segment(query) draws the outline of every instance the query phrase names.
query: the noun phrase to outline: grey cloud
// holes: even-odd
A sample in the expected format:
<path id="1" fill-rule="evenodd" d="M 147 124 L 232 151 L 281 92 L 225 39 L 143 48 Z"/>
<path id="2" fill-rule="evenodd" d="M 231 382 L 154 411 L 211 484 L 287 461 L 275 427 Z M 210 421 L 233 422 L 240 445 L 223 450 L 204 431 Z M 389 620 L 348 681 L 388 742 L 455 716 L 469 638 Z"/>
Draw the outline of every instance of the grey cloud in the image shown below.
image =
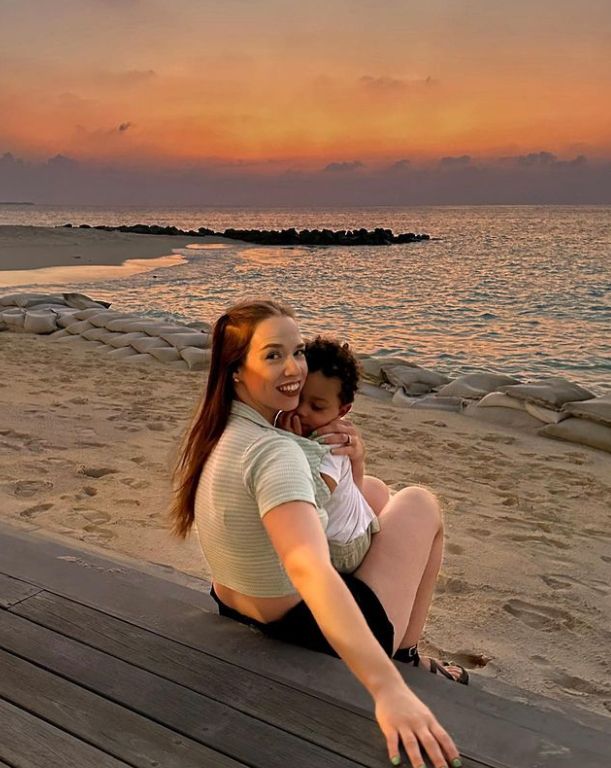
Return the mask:
<path id="1" fill-rule="evenodd" d="M 439 163 L 442 168 L 463 168 L 471 164 L 471 156 L 467 155 L 462 155 L 460 156 L 445 156 L 440 159 Z"/>
<path id="2" fill-rule="evenodd" d="M 399 172 L 404 171 L 409 169 L 411 165 L 410 160 L 406 159 L 402 159 L 395 162 L 389 166 L 387 170 L 393 172 Z"/>
<path id="3" fill-rule="evenodd" d="M 330 172 L 334 173 L 339 172 L 341 173 L 346 172 L 351 172 L 360 168 L 364 168 L 364 164 L 360 161 L 354 160 L 356 161 L 334 162 L 330 163 L 324 167 L 323 172 Z"/>
<path id="4" fill-rule="evenodd" d="M 58 155 L 45 162 L 26 162 L 9 153 L 0 155 L 0 200 L 29 200 L 36 203 L 67 205 L 238 205 L 394 205 L 605 204 L 611 204 L 611 161 L 588 161 L 578 158 L 524 166 L 517 163 L 478 160 L 477 164 L 457 165 L 451 172 L 437 163 L 424 167 L 412 164 L 407 172 L 397 174 L 395 167 L 400 161 L 384 168 L 370 166 L 366 168 L 358 160 L 347 164 L 350 169 L 362 168 L 358 173 L 330 172 L 326 170 L 289 172 L 279 168 L 263 175 L 245 167 L 222 168 L 218 166 L 176 167 L 166 169 L 124 168 L 120 164 L 103 166 Z"/>

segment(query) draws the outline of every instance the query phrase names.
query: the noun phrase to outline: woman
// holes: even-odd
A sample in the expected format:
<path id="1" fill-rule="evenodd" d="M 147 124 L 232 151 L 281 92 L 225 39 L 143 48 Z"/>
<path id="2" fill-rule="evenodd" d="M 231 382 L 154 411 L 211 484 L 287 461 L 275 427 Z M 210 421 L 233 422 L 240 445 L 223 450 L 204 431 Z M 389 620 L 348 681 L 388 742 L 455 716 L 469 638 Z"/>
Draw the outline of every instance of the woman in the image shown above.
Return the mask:
<path id="1" fill-rule="evenodd" d="M 331 566 L 325 533 L 326 512 L 316 507 L 313 478 L 303 451 L 289 435 L 283 435 L 272 426 L 277 412 L 296 409 L 307 372 L 303 341 L 291 309 L 268 300 L 237 304 L 220 317 L 215 326 L 206 395 L 184 443 L 176 475 L 177 489 L 173 512 L 176 532 L 184 537 L 195 520 L 205 556 L 211 568 L 214 596 L 221 614 L 256 625 L 273 636 L 339 655 L 375 700 L 375 715 L 386 740 L 390 762 L 398 765 L 400 737 L 414 768 L 424 765 L 422 746 L 436 768 L 447 765 L 461 766 L 456 746 L 429 710 L 406 685 L 389 657 L 399 650 L 414 647 L 422 631 L 441 558 L 443 542 L 439 508 L 433 496 L 421 488 L 405 488 L 386 503 L 382 512 L 384 523 L 362 566 L 352 575 L 340 575 Z"/>

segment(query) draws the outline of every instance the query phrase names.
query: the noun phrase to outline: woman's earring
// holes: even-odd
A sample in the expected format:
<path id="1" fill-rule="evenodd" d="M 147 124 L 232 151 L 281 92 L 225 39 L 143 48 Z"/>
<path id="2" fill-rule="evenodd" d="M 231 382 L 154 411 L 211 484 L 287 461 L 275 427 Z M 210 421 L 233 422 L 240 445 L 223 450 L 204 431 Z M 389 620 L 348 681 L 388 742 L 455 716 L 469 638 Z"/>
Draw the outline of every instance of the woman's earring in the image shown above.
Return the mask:
<path id="1" fill-rule="evenodd" d="M 236 375 L 238 374 L 233 374 L 233 382 L 237 384 L 240 381 L 238 376 Z"/>

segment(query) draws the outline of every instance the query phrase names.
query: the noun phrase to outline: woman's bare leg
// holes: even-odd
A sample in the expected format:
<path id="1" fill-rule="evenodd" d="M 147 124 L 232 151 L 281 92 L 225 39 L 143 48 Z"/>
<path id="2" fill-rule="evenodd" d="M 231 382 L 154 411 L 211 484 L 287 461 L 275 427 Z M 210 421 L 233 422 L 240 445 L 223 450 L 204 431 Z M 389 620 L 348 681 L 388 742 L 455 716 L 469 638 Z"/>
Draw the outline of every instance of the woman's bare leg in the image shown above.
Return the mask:
<path id="1" fill-rule="evenodd" d="M 432 546 L 442 529 L 441 513 L 436 498 L 426 489 L 416 486 L 401 490 L 391 498 L 382 511 L 380 517 L 381 530 L 373 537 L 371 546 L 362 564 L 355 572 L 355 576 L 370 586 L 381 602 L 395 630 L 394 651 L 401 647 L 404 637 L 413 635 L 410 619 L 412 615 L 419 621 L 421 616 L 427 614 L 432 594 L 429 582 L 435 583 L 435 562 L 428 564 L 433 553 L 437 561 L 437 553 Z"/>
<path id="2" fill-rule="evenodd" d="M 373 476 L 365 475 L 363 479 L 362 488 L 361 488 L 363 495 L 370 506 L 378 517 L 390 499 L 390 491 L 387 485 L 381 480 Z"/>
<path id="3" fill-rule="evenodd" d="M 394 651 L 416 645 L 420 638 L 426 621 L 443 555 L 443 524 L 441 512 L 436 497 L 425 488 L 414 486 L 400 491 L 392 497 L 382 511 L 380 517 L 381 530 L 373 537 L 370 549 L 365 559 L 354 575 L 370 586 L 381 602 L 395 630 Z M 458 668 L 451 666 L 446 669 L 456 678 L 462 671 Z M 427 657 L 423 657 L 424 666 L 428 665 Z"/>

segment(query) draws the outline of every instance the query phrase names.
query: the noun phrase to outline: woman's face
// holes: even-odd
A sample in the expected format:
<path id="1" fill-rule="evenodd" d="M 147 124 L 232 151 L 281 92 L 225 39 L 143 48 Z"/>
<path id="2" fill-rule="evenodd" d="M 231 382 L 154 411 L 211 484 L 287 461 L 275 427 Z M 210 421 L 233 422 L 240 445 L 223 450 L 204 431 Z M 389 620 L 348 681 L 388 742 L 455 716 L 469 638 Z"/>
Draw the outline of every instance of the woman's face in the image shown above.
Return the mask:
<path id="1" fill-rule="evenodd" d="M 304 343 L 295 320 L 287 316 L 272 316 L 259 323 L 255 329 L 244 363 L 236 372 L 238 380 L 234 385 L 236 396 L 243 402 L 253 408 L 272 424 L 277 411 L 289 411 L 295 409 L 299 402 L 299 395 L 307 375 L 307 365 L 304 353 Z"/>

